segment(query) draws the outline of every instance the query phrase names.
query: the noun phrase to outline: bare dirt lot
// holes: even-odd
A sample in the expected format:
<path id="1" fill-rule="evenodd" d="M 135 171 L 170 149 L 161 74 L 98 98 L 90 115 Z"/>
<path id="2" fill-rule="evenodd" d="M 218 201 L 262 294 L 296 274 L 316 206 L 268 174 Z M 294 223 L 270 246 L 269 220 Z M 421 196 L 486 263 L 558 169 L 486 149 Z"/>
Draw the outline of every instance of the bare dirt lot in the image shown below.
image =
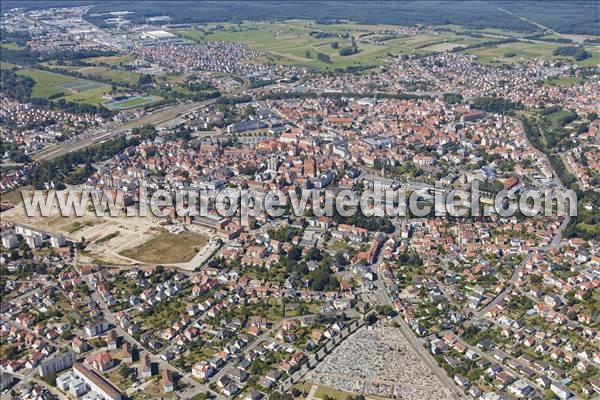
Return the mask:
<path id="1" fill-rule="evenodd" d="M 85 250 L 80 252 L 81 262 L 92 262 L 117 265 L 150 264 L 165 263 L 165 264 L 186 262 L 193 258 L 200 248 L 206 244 L 208 238 L 204 235 L 198 233 L 186 231 L 179 234 L 170 233 L 164 227 L 165 220 L 160 220 L 149 216 L 145 217 L 98 217 L 89 211 L 82 217 L 72 216 L 64 217 L 59 214 L 58 205 L 54 205 L 48 217 L 36 216 L 30 217 L 25 213 L 25 209 L 21 201 L 10 201 L 16 206 L 1 213 L 2 222 L 11 222 L 25 225 L 52 233 L 61 234 L 71 241 L 79 241 L 84 239 L 87 244 Z M 9 196 L 9 200 L 16 200 L 14 193 Z"/>
<path id="2" fill-rule="evenodd" d="M 148 263 L 180 263 L 190 261 L 198 251 L 207 241 L 206 236 L 191 232 L 186 232 L 178 234 L 174 234 L 166 231 L 163 231 L 148 241 L 134 248 L 127 249 L 121 253 L 123 256 Z"/>

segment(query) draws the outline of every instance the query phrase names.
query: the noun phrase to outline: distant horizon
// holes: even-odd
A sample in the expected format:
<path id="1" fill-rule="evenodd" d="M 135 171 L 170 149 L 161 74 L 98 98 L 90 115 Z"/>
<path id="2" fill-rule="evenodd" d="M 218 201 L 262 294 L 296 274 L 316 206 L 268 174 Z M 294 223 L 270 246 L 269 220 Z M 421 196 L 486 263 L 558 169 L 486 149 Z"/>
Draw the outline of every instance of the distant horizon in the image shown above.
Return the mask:
<path id="1" fill-rule="evenodd" d="M 280 21 L 291 19 L 322 20 L 337 19 L 369 24 L 412 25 L 416 24 L 435 25 L 455 24 L 476 29 L 489 28 L 513 30 L 523 32 L 534 32 L 541 31 L 536 24 L 541 24 L 562 33 L 600 35 L 600 18 L 598 12 L 599 1 L 595 0 L 584 0 L 568 2 L 559 2 L 551 0 L 543 0 L 521 2 L 501 1 L 487 2 L 473 1 L 431 0 L 419 2 L 400 1 L 378 2 L 345 2 L 337 0 L 311 1 L 283 1 L 279 2 L 243 0 L 222 1 L 206 0 L 155 0 L 139 2 L 117 1 L 74 0 L 58 1 L 54 0 L 24 1 L 7 0 L 1 3 L 0 9 L 3 13 L 12 8 L 34 9 L 55 8 L 78 6 L 94 6 L 93 13 L 130 10 L 136 12 L 132 16 L 135 22 L 140 22 L 142 18 L 169 14 L 173 19 L 170 23 L 191 23 L 251 21 L 271 20 Z M 527 17 L 528 21 L 505 12 L 518 12 Z M 195 14 L 196 7 L 191 5 L 201 5 L 202 13 Z M 156 11 L 159 4 L 170 5 L 163 10 Z M 548 8 L 548 3 L 552 4 L 552 10 Z M 172 6 L 179 3 L 179 7 Z"/>

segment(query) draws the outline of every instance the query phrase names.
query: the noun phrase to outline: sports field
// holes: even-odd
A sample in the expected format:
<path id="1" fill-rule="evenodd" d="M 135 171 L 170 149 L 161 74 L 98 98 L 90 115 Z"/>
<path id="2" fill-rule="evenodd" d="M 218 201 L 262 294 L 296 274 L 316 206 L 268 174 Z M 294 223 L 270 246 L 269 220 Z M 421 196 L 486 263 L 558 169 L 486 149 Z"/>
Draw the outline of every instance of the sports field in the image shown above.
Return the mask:
<path id="1" fill-rule="evenodd" d="M 161 97 L 155 96 L 135 96 L 123 100 L 115 101 L 104 104 L 104 106 L 110 109 L 115 110 L 121 110 L 139 107 L 159 101 Z"/>

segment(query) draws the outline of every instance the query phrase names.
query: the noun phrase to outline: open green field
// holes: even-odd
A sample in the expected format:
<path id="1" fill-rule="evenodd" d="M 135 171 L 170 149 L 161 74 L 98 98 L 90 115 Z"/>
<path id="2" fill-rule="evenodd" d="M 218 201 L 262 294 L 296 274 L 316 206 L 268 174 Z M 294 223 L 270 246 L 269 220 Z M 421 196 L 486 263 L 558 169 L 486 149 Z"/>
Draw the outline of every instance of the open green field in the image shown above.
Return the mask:
<path id="1" fill-rule="evenodd" d="M 117 65 L 121 63 L 127 63 L 133 61 L 136 56 L 129 54 L 127 55 L 103 56 L 96 57 L 84 59 L 83 61 L 91 64 L 98 65 L 104 64 L 113 65 Z"/>
<path id="2" fill-rule="evenodd" d="M 201 31 L 195 30 L 178 30 L 174 32 L 191 40 L 202 41 L 232 41 L 245 44 L 254 49 L 267 53 L 267 59 L 275 63 L 284 64 L 290 64 L 321 69 L 344 68 L 350 66 L 373 66 L 381 64 L 388 53 L 399 54 L 409 51 L 395 44 L 387 45 L 380 45 L 357 42 L 359 53 L 348 56 L 340 56 L 338 50 L 351 44 L 351 37 L 358 37 L 361 33 L 375 32 L 382 30 L 381 26 L 374 26 L 353 24 L 325 25 L 311 24 L 306 21 L 287 21 L 283 23 L 274 23 L 258 22 L 244 23 L 239 27 L 235 25 L 229 25 L 222 28 L 208 27 Z M 316 38 L 310 35 L 310 31 L 320 31 L 343 35 L 348 34 L 348 38 L 336 37 Z M 331 59 L 332 63 L 326 63 L 317 59 L 317 53 L 327 54 Z M 330 46 L 337 41 L 339 48 L 335 49 Z"/>
<path id="3" fill-rule="evenodd" d="M 12 50 L 22 50 L 26 48 L 23 46 L 19 46 L 17 43 L 13 42 L 9 42 L 7 43 L 2 43 L 0 46 L 1 47 L 5 49 Z"/>
<path id="4" fill-rule="evenodd" d="M 578 77 L 560 76 L 562 77 L 547 79 L 543 82 L 547 85 L 557 86 L 564 87 L 568 87 L 572 86 L 576 84 L 582 83 L 586 80 L 580 77 Z"/>
<path id="5" fill-rule="evenodd" d="M 195 256 L 197 252 L 207 241 L 207 237 L 193 232 L 185 232 L 178 235 L 164 231 L 143 244 L 137 247 L 123 251 L 121 255 L 146 263 L 178 263 L 190 261 Z"/>
<path id="6" fill-rule="evenodd" d="M 76 72 L 90 77 L 90 79 L 106 79 L 116 83 L 121 83 L 136 84 L 141 74 L 137 72 L 119 68 L 119 64 L 114 60 L 121 59 L 128 59 L 133 58 L 130 56 L 112 56 L 108 57 L 98 57 L 90 59 L 86 59 L 86 61 L 94 65 L 89 66 L 67 65 L 59 65 L 54 62 L 48 62 L 41 64 L 49 68 L 60 70 L 66 70 L 70 72 Z M 105 59 L 113 60 L 112 62 L 93 62 L 89 60 L 97 60 L 100 59 Z"/>
<path id="7" fill-rule="evenodd" d="M 175 30 L 174 33 L 193 41 L 231 41 L 245 44 L 254 49 L 267 53 L 263 61 L 323 69 L 330 69 L 365 66 L 376 66 L 382 64 L 389 55 L 395 55 L 415 53 L 426 54 L 444 51 L 512 37 L 522 41 L 465 50 L 466 53 L 477 55 L 481 63 L 512 63 L 532 59 L 552 60 L 560 58 L 552 55 L 552 50 L 565 44 L 536 41 L 523 42 L 525 34 L 492 28 L 479 30 L 469 29 L 456 25 L 445 25 L 437 29 L 427 30 L 417 35 L 398 35 L 379 44 L 362 42 L 363 41 L 391 35 L 382 33 L 382 30 L 397 30 L 398 26 L 388 25 L 371 25 L 352 23 L 324 25 L 302 20 L 291 20 L 283 22 L 246 22 L 239 24 L 210 24 L 200 30 L 190 29 Z M 339 49 L 331 48 L 331 43 L 338 42 L 339 48 L 351 45 L 351 37 L 356 38 L 359 53 L 348 56 L 339 56 Z M 586 49 L 594 54 L 592 58 L 577 62 L 583 66 L 591 66 L 598 65 L 600 58 L 597 47 L 587 46 Z M 331 33 L 332 37 L 316 38 L 309 34 L 315 31 Z M 317 52 L 328 55 L 332 62 L 328 64 L 317 59 Z"/>
<path id="8" fill-rule="evenodd" d="M 597 47 L 586 47 L 586 50 L 590 52 L 592 55 L 592 57 L 585 60 L 584 60 L 577 62 L 580 65 L 584 67 L 596 67 L 600 66 L 600 46 L 595 46 Z"/>
<path id="9" fill-rule="evenodd" d="M 134 84 L 139 80 L 140 74 L 136 72 L 132 71 L 113 69 L 101 66 L 93 66 L 89 67 L 81 67 L 74 70 L 85 75 L 96 76 L 100 77 L 104 79 L 108 79 L 116 83 L 125 82 L 125 83 Z"/>
<path id="10" fill-rule="evenodd" d="M 328 387 L 322 385 L 314 384 L 310 382 L 309 382 L 295 384 L 293 387 L 303 392 L 309 393 L 314 385 L 317 388 L 313 394 L 313 399 L 317 400 L 321 400 L 327 396 L 331 399 L 338 400 L 346 400 L 355 395 L 351 393 L 338 390 Z M 383 398 L 377 396 L 369 395 L 365 395 L 366 400 L 383 400 Z"/>
<path id="11" fill-rule="evenodd" d="M 484 47 L 466 50 L 466 53 L 478 56 L 478 61 L 488 64 L 501 63 L 512 63 L 536 59 L 549 61 L 563 59 L 563 60 L 574 61 L 573 57 L 563 56 L 553 56 L 554 49 L 565 45 L 560 43 L 538 42 L 514 42 L 512 43 L 506 43 L 494 46 Z M 600 50 L 591 46 L 585 48 L 592 53 L 592 57 L 581 61 L 575 61 L 582 66 L 595 66 L 599 65 L 600 59 Z"/>
<path id="12" fill-rule="evenodd" d="M 459 34 L 463 33 L 472 34 L 481 34 L 485 35 L 489 38 L 508 37 L 513 37 L 518 38 L 523 37 L 529 35 L 522 32 L 517 32 L 494 28 L 476 29 L 468 28 L 458 25 L 454 25 L 450 24 L 448 25 L 442 25 L 438 27 L 442 28 L 449 29 Z"/>
<path id="13" fill-rule="evenodd" d="M 63 75 L 35 69 L 23 69 L 17 72 L 20 75 L 30 77 L 36 81 L 32 91 L 32 97 L 48 97 L 60 93 L 65 93 L 65 89 L 61 89 L 57 85 L 69 82 L 76 82 L 78 79 Z"/>
<path id="14" fill-rule="evenodd" d="M 397 35 L 381 44 L 365 43 L 358 37 L 362 35 L 366 40 L 384 36 L 380 32 L 385 29 L 394 30 L 399 27 L 383 25 L 367 25 L 354 23 L 322 25 L 306 21 L 293 20 L 280 23 L 247 22 L 240 25 L 210 26 L 202 30 L 178 30 L 174 32 L 181 36 L 196 41 L 231 41 L 243 43 L 254 49 L 267 53 L 267 60 L 282 64 L 291 64 L 322 69 L 332 69 L 353 66 L 381 65 L 389 54 L 395 55 L 413 53 L 428 53 L 466 46 L 490 40 L 488 37 L 476 38 L 451 32 L 437 32 L 431 31 L 417 35 Z M 351 45 L 351 37 L 356 38 L 359 53 L 348 56 L 339 56 L 339 49 Z M 313 31 L 326 32 L 335 35 L 330 37 L 316 38 L 309 34 Z M 317 59 L 317 53 L 323 53 L 331 58 L 332 63 L 326 63 Z M 333 42 L 338 42 L 338 50 L 331 47 Z"/>
<path id="15" fill-rule="evenodd" d="M 0 62 L 0 69 L 12 69 L 16 65 L 1 61 Z"/>
<path id="16" fill-rule="evenodd" d="M 46 98 L 57 95 L 64 94 L 55 98 L 56 99 L 61 98 L 70 101 L 93 104 L 99 104 L 104 101 L 103 96 L 110 91 L 111 87 L 108 85 L 81 79 L 69 76 L 42 70 L 28 68 L 17 71 L 18 75 L 28 76 L 37 81 L 32 90 L 32 97 L 42 97 Z"/>

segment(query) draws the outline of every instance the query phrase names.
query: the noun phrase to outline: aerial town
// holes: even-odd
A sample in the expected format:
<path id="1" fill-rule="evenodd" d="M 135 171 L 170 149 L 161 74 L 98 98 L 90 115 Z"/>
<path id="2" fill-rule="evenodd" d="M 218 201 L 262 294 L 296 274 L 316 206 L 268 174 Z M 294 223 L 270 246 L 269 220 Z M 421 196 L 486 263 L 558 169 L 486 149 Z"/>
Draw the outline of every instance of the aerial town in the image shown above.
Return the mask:
<path id="1" fill-rule="evenodd" d="M 600 399 L 600 20 L 598 0 L 578 2 L 576 21 L 568 5 L 532 2 L 381 2 L 368 9 L 359 3 L 321 2 L 310 7 L 302 2 L 77 2 L 2 1 L 0 50 L 1 220 L 0 273 L 0 387 L 2 399 L 118 400 L 169 399 L 449 400 Z M 419 201 L 401 214 L 386 215 L 375 201 L 353 214 L 317 212 L 328 195 L 400 192 Z M 312 205 L 285 204 L 277 214 L 219 210 L 220 195 L 236 192 L 251 193 L 257 203 L 277 192 L 296 199 L 304 192 L 316 193 Z M 208 193 L 199 215 L 181 211 L 193 202 L 149 201 L 153 214 L 141 214 L 150 195 L 184 192 Z M 474 191 L 481 202 L 467 214 L 440 213 L 437 200 Z M 467 210 L 464 202 L 447 210 Z M 536 205 L 547 213 L 529 212 Z M 561 208 L 561 194 L 569 196 Z"/>

